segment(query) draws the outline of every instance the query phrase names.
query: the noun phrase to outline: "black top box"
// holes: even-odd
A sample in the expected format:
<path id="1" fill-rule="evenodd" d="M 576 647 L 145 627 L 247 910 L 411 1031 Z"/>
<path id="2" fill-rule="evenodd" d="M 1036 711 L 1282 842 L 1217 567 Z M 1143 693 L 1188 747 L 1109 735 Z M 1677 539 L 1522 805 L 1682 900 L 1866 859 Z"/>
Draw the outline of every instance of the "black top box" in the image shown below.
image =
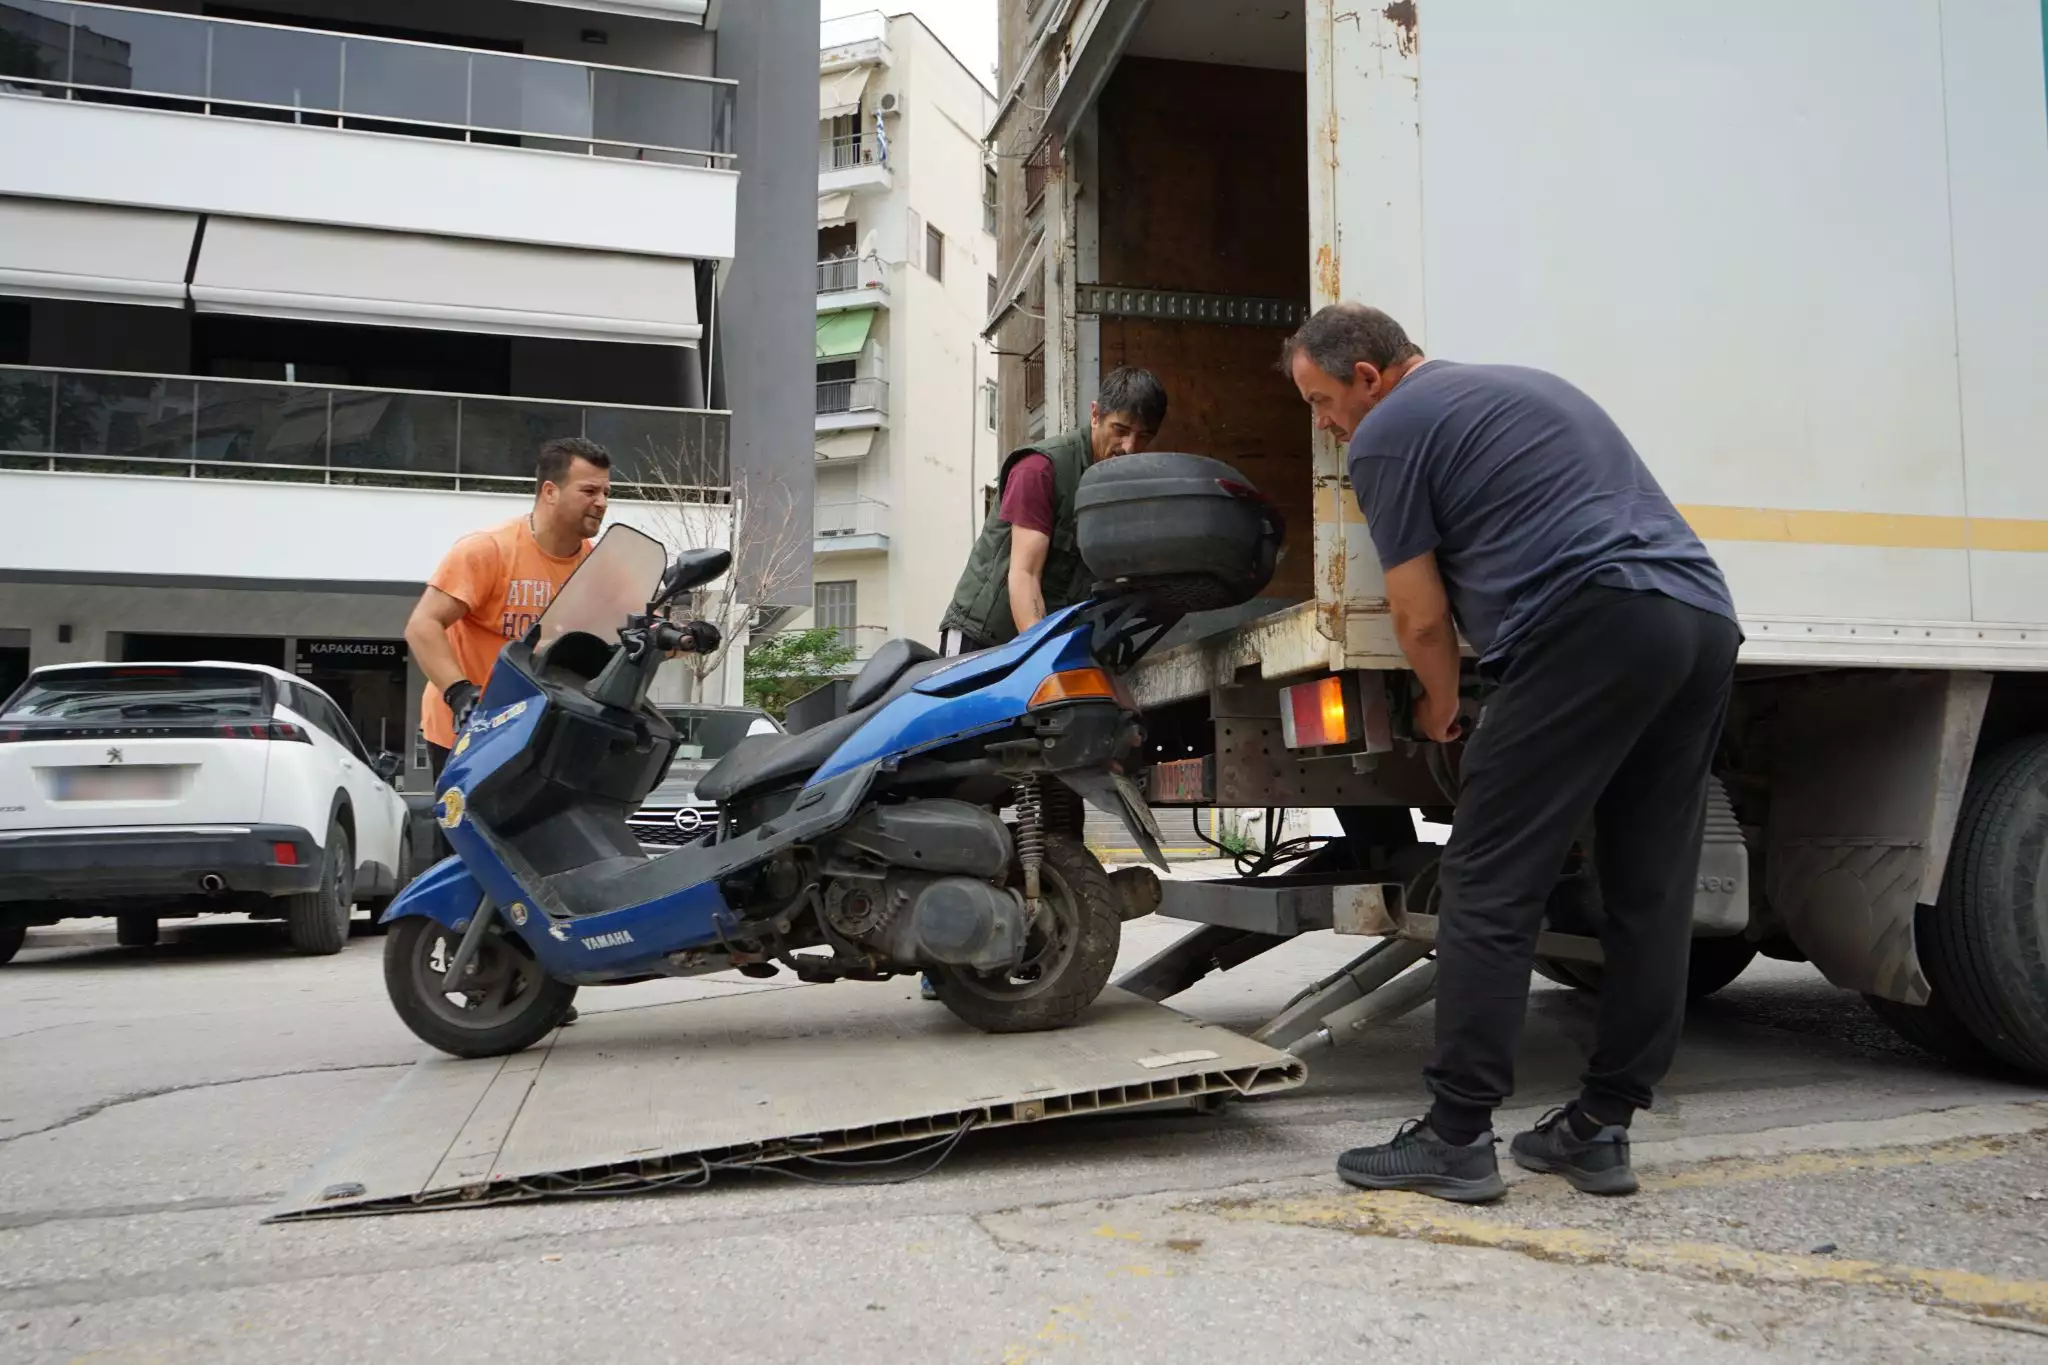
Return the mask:
<path id="1" fill-rule="evenodd" d="M 1271 579 L 1285 529 L 1280 515 L 1238 471 L 1220 461 L 1192 454 L 1147 451 L 1099 461 L 1084 474 L 1075 497 L 1078 548 L 1099 589 L 1140 594 L 1163 608 L 1184 613 L 1218 610 L 1242 604 L 1257 596 Z"/>

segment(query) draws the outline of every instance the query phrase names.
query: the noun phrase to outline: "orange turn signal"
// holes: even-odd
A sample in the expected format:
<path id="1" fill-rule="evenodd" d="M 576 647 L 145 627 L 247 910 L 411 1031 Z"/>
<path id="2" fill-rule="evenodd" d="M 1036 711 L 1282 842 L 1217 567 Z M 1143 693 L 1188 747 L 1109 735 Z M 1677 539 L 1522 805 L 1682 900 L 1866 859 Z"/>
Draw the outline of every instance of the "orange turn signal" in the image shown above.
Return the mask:
<path id="1" fill-rule="evenodd" d="M 1348 710 L 1343 679 L 1336 674 L 1312 682 L 1282 689 L 1280 709 L 1284 744 L 1290 748 L 1344 746 L 1353 740 L 1351 716 Z"/>
<path id="2" fill-rule="evenodd" d="M 1029 703 L 1030 709 L 1063 702 L 1093 699 L 1115 699 L 1117 695 L 1115 684 L 1104 669 L 1091 667 L 1054 673 L 1045 678 L 1034 691 Z"/>

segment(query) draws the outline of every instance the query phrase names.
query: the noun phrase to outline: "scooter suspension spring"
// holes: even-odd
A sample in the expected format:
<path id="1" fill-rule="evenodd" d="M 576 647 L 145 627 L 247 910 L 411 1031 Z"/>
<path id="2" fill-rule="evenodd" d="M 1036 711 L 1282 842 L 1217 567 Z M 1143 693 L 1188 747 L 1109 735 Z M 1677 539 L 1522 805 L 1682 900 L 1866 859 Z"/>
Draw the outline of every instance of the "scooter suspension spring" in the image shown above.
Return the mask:
<path id="1" fill-rule="evenodd" d="M 1018 816 L 1017 849 L 1024 880 L 1024 890 L 1027 912 L 1036 917 L 1040 897 L 1040 874 L 1046 845 L 1039 777 L 1033 775 L 1017 781 L 1014 805 Z"/>

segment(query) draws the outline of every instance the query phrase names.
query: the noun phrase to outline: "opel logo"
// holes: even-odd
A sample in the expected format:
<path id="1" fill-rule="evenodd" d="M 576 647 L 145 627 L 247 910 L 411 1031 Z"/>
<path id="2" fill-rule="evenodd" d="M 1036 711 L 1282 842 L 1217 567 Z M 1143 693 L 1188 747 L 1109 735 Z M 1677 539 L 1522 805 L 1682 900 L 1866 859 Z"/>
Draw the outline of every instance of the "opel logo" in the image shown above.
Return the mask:
<path id="1" fill-rule="evenodd" d="M 673 817 L 673 823 L 678 831 L 686 834 L 693 833 L 700 829 L 703 822 L 699 812 L 691 808 L 683 808 L 676 811 Z"/>

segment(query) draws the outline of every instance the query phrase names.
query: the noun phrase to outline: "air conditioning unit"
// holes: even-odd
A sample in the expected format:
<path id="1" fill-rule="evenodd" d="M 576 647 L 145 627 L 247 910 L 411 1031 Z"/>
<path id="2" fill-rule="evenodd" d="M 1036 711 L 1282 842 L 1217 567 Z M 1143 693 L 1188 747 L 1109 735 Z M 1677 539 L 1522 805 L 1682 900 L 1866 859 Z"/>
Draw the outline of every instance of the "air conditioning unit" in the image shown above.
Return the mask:
<path id="1" fill-rule="evenodd" d="M 896 114 L 899 110 L 899 96 L 893 92 L 888 92 L 880 95 L 877 100 L 875 108 L 878 115 Z"/>

